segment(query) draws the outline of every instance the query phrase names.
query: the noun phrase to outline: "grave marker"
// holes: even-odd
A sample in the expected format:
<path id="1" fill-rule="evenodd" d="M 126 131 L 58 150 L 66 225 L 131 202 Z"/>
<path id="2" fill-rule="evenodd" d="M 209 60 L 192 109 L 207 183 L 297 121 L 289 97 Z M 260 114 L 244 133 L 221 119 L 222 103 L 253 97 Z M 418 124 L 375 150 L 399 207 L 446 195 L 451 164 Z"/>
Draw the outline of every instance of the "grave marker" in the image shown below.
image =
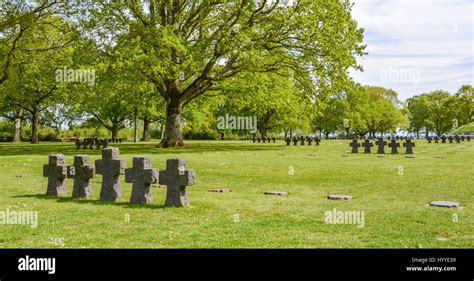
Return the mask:
<path id="1" fill-rule="evenodd" d="M 133 184 L 131 196 L 130 201 L 131 204 L 149 204 L 153 201 L 151 189 L 151 184 L 157 183 L 159 178 L 159 173 L 157 169 L 152 168 L 151 159 L 148 157 L 139 156 L 133 158 L 133 167 L 125 169 L 125 182 Z"/>
<path id="2" fill-rule="evenodd" d="M 159 184 L 166 185 L 167 187 L 167 194 L 166 199 L 165 206 L 186 207 L 189 206 L 187 187 L 193 185 L 195 182 L 195 174 L 194 170 L 186 170 L 187 159 L 175 158 L 173 159 L 168 159 L 166 163 L 167 169 L 164 171 L 160 171 L 159 176 Z"/>
<path id="3" fill-rule="evenodd" d="M 111 147 L 102 150 L 102 159 L 95 160 L 96 173 L 102 175 L 102 183 L 100 195 L 100 201 L 116 201 L 122 197 L 122 191 L 120 179 L 120 175 L 123 175 L 125 171 L 126 165 L 124 160 L 119 159 L 119 149 Z"/>
<path id="4" fill-rule="evenodd" d="M 72 198 L 90 198 L 93 196 L 92 187 L 90 181 L 95 175 L 95 169 L 90 162 L 90 157 L 86 155 L 74 155 L 74 162 L 72 166 L 68 166 L 67 175 L 68 178 L 73 178 L 74 180 Z"/>
<path id="5" fill-rule="evenodd" d="M 66 187 L 65 180 L 67 176 L 67 164 L 66 166 L 65 158 L 63 154 L 49 154 L 48 164 L 43 165 L 43 176 L 48 178 L 47 195 L 62 196 L 66 194 Z"/>

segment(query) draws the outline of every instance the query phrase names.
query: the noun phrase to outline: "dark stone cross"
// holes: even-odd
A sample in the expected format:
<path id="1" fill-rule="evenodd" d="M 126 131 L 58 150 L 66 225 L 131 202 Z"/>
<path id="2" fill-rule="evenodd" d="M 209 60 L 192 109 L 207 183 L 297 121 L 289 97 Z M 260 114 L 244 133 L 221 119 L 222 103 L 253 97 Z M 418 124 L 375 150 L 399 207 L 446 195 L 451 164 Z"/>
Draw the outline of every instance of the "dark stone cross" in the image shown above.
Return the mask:
<path id="1" fill-rule="evenodd" d="M 453 136 L 449 135 L 451 136 L 448 137 L 449 143 L 453 143 L 453 138 L 454 140 Z"/>
<path id="2" fill-rule="evenodd" d="M 102 146 L 102 141 L 98 139 L 96 139 L 95 142 L 96 150 L 100 150 L 101 144 Z"/>
<path id="3" fill-rule="evenodd" d="M 254 144 L 255 142 L 256 144 L 256 138 L 254 136 L 252 140 Z"/>
<path id="4" fill-rule="evenodd" d="M 168 159 L 166 163 L 167 169 L 159 172 L 159 184 L 166 185 L 167 187 L 167 194 L 165 204 L 165 206 L 185 207 L 189 206 L 188 193 L 186 187 L 195 184 L 195 174 L 194 170 L 186 170 L 187 159 L 175 158 L 173 159 Z"/>
<path id="5" fill-rule="evenodd" d="M 276 143 L 276 137 L 273 137 L 272 139 L 273 143 Z"/>
<path id="6" fill-rule="evenodd" d="M 285 140 L 286 141 L 286 145 L 289 146 L 291 144 L 291 140 L 288 136 Z"/>
<path id="7" fill-rule="evenodd" d="M 438 144 L 439 142 L 439 138 L 440 137 L 436 136 L 434 138 L 435 143 Z"/>
<path id="8" fill-rule="evenodd" d="M 384 138 L 380 138 L 374 143 L 378 146 L 377 153 L 380 154 L 385 154 L 384 148 L 386 144 L 387 146 L 387 142 L 382 139 Z"/>
<path id="9" fill-rule="evenodd" d="M 123 176 L 126 166 L 125 162 L 126 161 L 119 159 L 119 149 L 110 147 L 102 150 L 102 159 L 95 160 L 96 173 L 102 175 L 102 185 L 100 195 L 100 201 L 116 201 L 122 197 L 122 192 L 121 183 L 119 178 L 122 173 Z"/>
<path id="10" fill-rule="evenodd" d="M 427 137 L 428 143 L 432 143 L 432 139 L 429 135 L 429 137 Z"/>
<path id="11" fill-rule="evenodd" d="M 456 143 L 460 143 L 461 139 L 457 134 L 454 138 L 455 138 Z"/>
<path id="12" fill-rule="evenodd" d="M 319 146 L 321 139 L 320 141 L 319 137 L 316 137 L 315 142 L 317 146 Z"/>
<path id="13" fill-rule="evenodd" d="M 412 139 L 407 139 L 405 143 L 403 143 L 403 147 L 406 147 L 406 153 L 404 154 L 413 154 L 413 147 L 415 147 L 415 143 L 410 140 Z"/>
<path id="14" fill-rule="evenodd" d="M 461 139 L 464 143 L 465 139 L 465 136 L 461 136 Z"/>
<path id="15" fill-rule="evenodd" d="M 441 137 L 442 143 L 445 144 L 446 142 L 446 136 L 444 135 L 442 136 Z"/>
<path id="16" fill-rule="evenodd" d="M 151 190 L 151 184 L 157 183 L 159 179 L 159 174 L 158 170 L 152 168 L 151 161 L 149 157 L 133 157 L 133 168 L 129 168 L 125 169 L 125 181 L 128 183 L 132 183 L 133 185 L 130 201 L 131 204 L 147 204 L 152 203 L 153 200 Z"/>
<path id="17" fill-rule="evenodd" d="M 358 153 L 358 149 L 361 145 L 358 143 L 357 139 L 355 139 L 351 142 L 349 146 L 353 147 L 352 148 L 351 154 L 352 153 Z"/>
<path id="18" fill-rule="evenodd" d="M 295 137 L 294 136 L 292 142 L 293 140 L 293 145 L 296 146 L 298 142 L 298 139 Z"/>
<path id="19" fill-rule="evenodd" d="M 305 139 L 302 135 L 300 138 L 300 145 L 304 146 L 305 144 Z"/>
<path id="20" fill-rule="evenodd" d="M 308 136 L 306 139 L 307 142 L 309 146 L 311 146 L 313 141 L 313 138 Z"/>
<path id="21" fill-rule="evenodd" d="M 84 138 L 82 143 L 83 147 L 83 149 L 87 149 L 88 144 L 89 140 L 90 139 Z"/>
<path id="22" fill-rule="evenodd" d="M 90 157 L 86 155 L 75 155 L 74 158 L 74 165 L 68 166 L 67 177 L 74 179 L 73 191 L 72 198 L 89 198 L 93 197 L 92 186 L 89 180 L 95 176 L 95 169 L 90 162 Z"/>
<path id="23" fill-rule="evenodd" d="M 371 152 L 371 147 L 373 147 L 374 146 L 372 142 L 368 139 L 366 139 L 364 143 L 364 153 L 370 154 Z"/>
<path id="24" fill-rule="evenodd" d="M 47 195 L 61 196 L 66 194 L 66 187 L 65 180 L 67 176 L 67 166 L 65 160 L 64 154 L 50 154 L 48 164 L 43 165 L 43 176 L 48 178 Z"/>
<path id="25" fill-rule="evenodd" d="M 472 137 L 468 136 L 466 138 L 468 142 L 472 139 L 470 138 Z"/>
<path id="26" fill-rule="evenodd" d="M 388 145 L 388 147 L 391 147 L 391 154 L 398 154 L 398 149 L 396 148 L 400 147 L 400 145 L 397 141 L 393 139 Z"/>
<path id="27" fill-rule="evenodd" d="M 78 138 L 75 142 L 76 148 L 77 149 L 79 150 L 81 147 L 81 142 Z"/>

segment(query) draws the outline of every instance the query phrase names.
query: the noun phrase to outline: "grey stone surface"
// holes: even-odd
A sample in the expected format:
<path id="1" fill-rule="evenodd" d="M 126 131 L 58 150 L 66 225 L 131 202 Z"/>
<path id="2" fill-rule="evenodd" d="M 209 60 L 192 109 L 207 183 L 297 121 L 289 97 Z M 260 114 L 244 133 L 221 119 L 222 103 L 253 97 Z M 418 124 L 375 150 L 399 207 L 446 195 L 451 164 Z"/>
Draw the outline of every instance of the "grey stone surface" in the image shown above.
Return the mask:
<path id="1" fill-rule="evenodd" d="M 371 147 L 375 146 L 374 145 L 369 139 L 366 139 L 364 143 L 364 153 L 369 154 L 371 153 Z"/>
<path id="2" fill-rule="evenodd" d="M 102 150 L 102 159 L 97 160 L 95 161 L 96 173 L 102 175 L 102 185 L 100 195 L 100 201 L 116 201 L 122 197 L 122 190 L 119 175 L 123 175 L 126 167 L 125 161 L 120 159 L 119 158 L 119 149 L 117 148 L 110 147 Z"/>
<path id="3" fill-rule="evenodd" d="M 139 157 L 133 157 L 133 167 L 125 169 L 125 182 L 133 184 L 131 196 L 130 201 L 131 204 L 147 204 L 152 203 L 153 200 L 151 190 L 151 184 L 157 183 L 159 178 L 159 173 L 157 169 L 153 169 L 150 158 L 141 156 Z"/>
<path id="4" fill-rule="evenodd" d="M 60 196 L 65 195 L 67 190 L 65 180 L 67 176 L 67 167 L 64 155 L 62 154 L 50 154 L 48 164 L 43 165 L 43 176 L 48 178 L 47 195 Z"/>
<path id="5" fill-rule="evenodd" d="M 358 153 L 358 148 L 361 146 L 355 138 L 354 141 L 353 139 L 349 146 L 353 147 L 352 148 L 351 154 L 352 153 Z"/>
<path id="6" fill-rule="evenodd" d="M 195 182 L 195 171 L 186 169 L 187 164 L 187 160 L 182 158 L 174 158 L 172 159 L 168 159 L 166 163 L 167 169 L 164 171 L 160 171 L 159 176 L 159 184 L 166 185 L 167 187 L 167 194 L 165 204 L 165 206 L 185 207 L 189 206 L 189 201 L 188 197 L 187 186 L 192 186 Z"/>
<path id="7" fill-rule="evenodd" d="M 89 180 L 95 176 L 95 170 L 94 166 L 90 162 L 90 157 L 86 155 L 74 155 L 74 162 L 72 166 L 68 166 L 67 177 L 74 179 L 73 191 L 72 198 L 89 198 L 93 197 L 92 186 Z"/>
<path id="8" fill-rule="evenodd" d="M 396 148 L 400 147 L 400 144 L 395 140 L 390 140 L 392 141 L 388 144 L 388 147 L 392 148 L 391 149 L 391 154 L 398 154 L 398 149 Z"/>
<path id="9" fill-rule="evenodd" d="M 429 203 L 430 206 L 445 207 L 457 208 L 459 207 L 459 203 L 451 201 L 433 201 Z"/>
<path id="10" fill-rule="evenodd" d="M 223 193 L 227 193 L 233 191 L 230 189 L 223 188 L 221 189 L 212 189 L 208 190 L 208 192 L 212 192 Z"/>
<path id="11" fill-rule="evenodd" d="M 285 196 L 289 194 L 287 192 L 279 191 L 268 191 L 263 194 L 268 195 L 274 195 Z"/>
<path id="12" fill-rule="evenodd" d="M 380 138 L 374 143 L 376 144 L 378 149 L 377 148 L 377 153 L 380 154 L 385 154 L 384 148 L 387 144 L 387 142 L 382 139 L 384 138 Z"/>
<path id="13" fill-rule="evenodd" d="M 406 149 L 406 154 L 413 154 L 413 147 L 415 147 L 415 143 L 413 142 L 409 139 L 408 138 L 404 144 L 403 142 L 403 147 L 407 148 Z"/>
<path id="14" fill-rule="evenodd" d="M 354 198 L 350 195 L 333 194 L 332 195 L 328 195 L 327 198 L 327 199 L 334 200 L 351 200 Z"/>

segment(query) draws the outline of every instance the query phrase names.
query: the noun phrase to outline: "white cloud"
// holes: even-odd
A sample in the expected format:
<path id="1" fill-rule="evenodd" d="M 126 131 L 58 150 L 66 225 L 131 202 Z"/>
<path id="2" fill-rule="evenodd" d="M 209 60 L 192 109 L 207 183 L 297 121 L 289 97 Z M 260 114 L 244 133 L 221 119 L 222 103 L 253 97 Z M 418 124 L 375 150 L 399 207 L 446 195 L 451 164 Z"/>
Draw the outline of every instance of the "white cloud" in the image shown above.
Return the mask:
<path id="1" fill-rule="evenodd" d="M 369 0 L 356 0 L 353 10 L 353 16 L 358 22 L 359 26 L 365 28 L 365 39 L 368 55 L 358 62 L 364 66 L 364 72 L 351 72 L 355 80 L 363 84 L 378 85 L 396 90 L 402 100 L 421 93 L 439 89 L 454 92 L 463 84 L 474 84 L 473 54 L 474 50 L 473 18 L 474 2 L 457 0 L 389 0 L 385 1 Z M 388 69 L 403 71 L 409 69 L 413 69 L 419 72 L 419 83 L 413 83 L 399 82 L 395 79 L 381 79 L 381 74 Z"/>

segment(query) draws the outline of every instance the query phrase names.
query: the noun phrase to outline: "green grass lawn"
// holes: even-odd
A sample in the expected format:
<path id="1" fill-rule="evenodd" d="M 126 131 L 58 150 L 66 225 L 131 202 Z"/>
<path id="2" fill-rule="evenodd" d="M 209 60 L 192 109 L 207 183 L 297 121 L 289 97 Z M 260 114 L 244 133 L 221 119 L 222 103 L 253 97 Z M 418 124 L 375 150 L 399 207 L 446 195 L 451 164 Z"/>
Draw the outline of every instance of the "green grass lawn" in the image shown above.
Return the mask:
<path id="1" fill-rule="evenodd" d="M 53 238 L 63 241 L 66 248 L 262 248 L 431 248 L 474 247 L 474 211 L 474 141 L 457 144 L 428 144 L 423 140 L 416 140 L 415 159 L 405 158 L 405 154 L 393 155 L 387 154 L 381 159 L 377 155 L 351 154 L 348 158 L 341 155 L 350 152 L 349 141 L 322 141 L 321 146 L 287 146 L 281 141 L 275 144 L 256 144 L 246 141 L 186 141 L 186 147 L 179 149 L 155 149 L 156 143 L 126 143 L 113 145 L 120 148 L 121 156 L 130 168 L 133 156 L 151 156 L 154 168 L 165 169 L 165 159 L 179 157 L 188 158 L 188 168 L 195 169 L 197 175 L 196 184 L 189 188 L 190 208 L 164 208 L 166 188 L 153 188 L 154 203 L 146 206 L 132 206 L 128 204 L 132 186 L 122 178 L 123 198 L 119 203 L 99 203 L 101 175 L 93 179 L 94 196 L 92 200 L 71 198 L 73 180 L 67 179 L 68 197 L 45 197 L 47 179 L 42 177 L 42 166 L 48 162 L 48 154 L 63 153 L 71 165 L 75 154 L 89 154 L 93 160 L 100 158 L 100 151 L 76 151 L 74 143 L 2 144 L 0 148 L 0 211 L 10 208 L 14 210 L 38 211 L 39 223 L 37 229 L 27 225 L 0 224 L 0 248 L 60 248 L 51 242 Z M 340 211 L 364 211 L 365 226 L 361 228 L 354 224 L 325 224 L 324 213 L 335 208 Z M 426 203 L 437 200 L 456 201 L 465 206 L 459 209 L 451 208 L 427 207 Z M 347 194 L 355 196 L 352 201 L 335 201 L 326 199 L 327 194 Z M 289 196 L 269 196 L 262 193 L 270 190 L 287 191 Z M 231 188 L 232 193 L 209 193 L 211 188 Z M 446 241 L 438 241 L 436 237 L 445 237 Z M 292 166 L 295 174 L 289 174 Z M 434 156 L 445 156 L 441 160 Z"/>

